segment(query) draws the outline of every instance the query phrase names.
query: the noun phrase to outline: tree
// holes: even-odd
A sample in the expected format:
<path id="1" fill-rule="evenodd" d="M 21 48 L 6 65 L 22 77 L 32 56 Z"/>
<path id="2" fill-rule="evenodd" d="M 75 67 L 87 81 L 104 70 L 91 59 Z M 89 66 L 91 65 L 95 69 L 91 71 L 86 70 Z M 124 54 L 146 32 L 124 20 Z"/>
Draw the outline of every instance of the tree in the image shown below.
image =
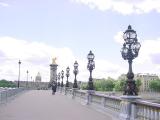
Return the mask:
<path id="1" fill-rule="evenodd" d="M 160 91 L 160 79 L 156 79 L 158 80 L 153 80 L 149 82 L 149 88 L 155 91 Z"/>
<path id="2" fill-rule="evenodd" d="M 140 85 L 141 87 L 142 83 L 141 79 L 138 79 L 134 82 L 136 82 L 136 85 L 138 89 L 139 92 L 140 89 Z"/>
<path id="3" fill-rule="evenodd" d="M 0 87 L 16 87 L 16 84 L 11 81 L 8 81 L 4 79 L 0 80 Z"/>
<path id="4" fill-rule="evenodd" d="M 114 87 L 115 91 L 123 91 L 124 90 L 124 86 L 126 82 L 127 81 L 123 79 L 119 79 L 121 80 L 117 80 L 115 83 L 115 86 Z"/>
<path id="5" fill-rule="evenodd" d="M 81 87 L 82 90 L 87 90 L 87 83 L 82 83 L 80 87 Z"/>
<path id="6" fill-rule="evenodd" d="M 106 79 L 94 80 L 94 86 L 96 91 L 112 91 L 114 87 L 114 79 L 110 78 Z"/>

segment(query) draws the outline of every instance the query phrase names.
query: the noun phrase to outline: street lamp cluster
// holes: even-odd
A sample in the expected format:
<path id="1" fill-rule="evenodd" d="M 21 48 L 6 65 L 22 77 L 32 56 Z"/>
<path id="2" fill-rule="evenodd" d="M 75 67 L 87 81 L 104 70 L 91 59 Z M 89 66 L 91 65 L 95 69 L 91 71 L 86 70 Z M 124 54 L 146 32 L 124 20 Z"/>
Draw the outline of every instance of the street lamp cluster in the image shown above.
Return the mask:
<path id="1" fill-rule="evenodd" d="M 95 67 L 94 57 L 95 59 L 95 57 L 93 53 L 92 52 L 91 50 L 87 56 L 88 60 L 87 70 L 88 69 L 90 73 L 90 75 L 88 83 L 88 90 L 94 90 L 93 81 L 92 75 L 92 71 Z"/>
<path id="2" fill-rule="evenodd" d="M 128 60 L 129 66 L 129 70 L 127 74 L 127 78 L 128 78 L 125 85 L 124 91 L 124 95 L 131 95 L 135 96 L 139 94 L 138 93 L 136 85 L 134 79 L 133 81 L 134 75 L 134 73 L 132 71 L 132 63 L 133 59 L 137 57 L 140 49 L 141 45 L 138 41 L 136 31 L 132 29 L 131 25 L 129 25 L 127 30 L 124 32 L 123 37 L 124 41 L 125 41 L 122 48 L 121 53 L 122 57 L 124 60 Z M 91 50 L 87 56 L 88 61 L 87 68 L 89 70 L 90 74 L 89 78 L 88 83 L 87 89 L 90 90 L 94 90 L 93 78 L 92 77 L 92 72 L 95 68 L 95 64 L 94 59 L 95 57 Z M 78 66 L 79 66 L 77 61 L 76 60 L 74 64 L 74 68 L 73 72 L 75 76 L 73 86 L 73 88 L 78 88 L 77 82 L 77 78 L 76 77 L 79 71 L 78 70 Z M 70 69 L 68 66 L 66 69 L 66 75 L 67 79 L 66 83 L 66 87 L 69 87 L 69 83 L 68 78 L 70 75 L 69 73 Z M 62 80 L 61 85 L 62 88 L 63 86 L 63 82 L 64 72 L 62 69 L 61 76 Z M 58 75 L 58 79 L 60 82 L 60 72 Z M 60 86 L 59 83 L 58 81 L 58 86 Z"/>
<path id="3" fill-rule="evenodd" d="M 69 83 L 68 78 L 70 75 L 69 71 L 70 73 L 70 68 L 68 66 L 66 69 L 66 75 L 67 79 L 66 83 L 66 87 L 69 87 Z"/>
<path id="4" fill-rule="evenodd" d="M 91 50 L 87 56 L 88 62 L 87 69 L 89 70 L 90 74 L 88 84 L 88 90 L 94 90 L 93 82 L 92 73 L 93 69 L 95 68 L 95 64 L 94 59 L 95 57 L 93 53 L 92 52 Z M 77 61 L 75 61 L 73 67 L 75 68 L 73 69 L 74 79 L 73 88 L 78 88 L 77 79 L 77 75 L 79 71 L 78 68 L 79 65 Z M 64 86 L 63 84 L 64 72 L 62 69 L 61 73 L 58 73 L 58 79 L 57 77 L 58 81 L 57 85 L 58 87 L 62 87 Z M 66 69 L 66 76 L 67 78 L 65 87 L 67 88 L 69 87 L 69 83 L 68 79 L 70 75 L 69 71 L 70 73 L 70 69 L 68 66 Z M 62 78 L 61 85 L 60 82 L 60 76 Z"/>
<path id="5" fill-rule="evenodd" d="M 18 81 L 17 87 L 19 88 L 20 86 L 20 72 L 21 74 L 20 69 L 21 71 L 20 67 L 21 63 L 22 63 L 20 59 L 18 62 L 19 68 Z M 28 86 L 28 77 L 29 71 L 28 70 L 26 71 L 27 75 L 26 84 L 26 89 Z M 32 80 L 32 75 L 31 77 L 31 82 Z"/>
<path id="6" fill-rule="evenodd" d="M 77 81 L 76 77 L 79 71 L 78 70 L 78 66 L 79 66 L 76 60 L 74 64 L 74 68 L 73 72 L 75 76 L 74 83 L 73 84 L 73 88 L 78 88 Z"/>
<path id="7" fill-rule="evenodd" d="M 124 60 L 128 60 L 129 66 L 129 70 L 127 74 L 127 78 L 128 78 L 125 85 L 124 91 L 124 95 L 138 95 L 138 91 L 136 90 L 138 90 L 135 83 L 135 80 L 133 80 L 134 76 L 134 73 L 132 71 L 132 60 L 137 57 L 140 49 L 141 45 L 138 41 L 136 31 L 135 32 L 129 24 L 127 31 L 126 29 L 125 33 L 124 31 L 123 38 L 125 42 L 123 45 L 121 52 L 122 56 Z"/>
<path id="8" fill-rule="evenodd" d="M 125 41 L 122 48 L 121 53 L 122 57 L 124 60 L 128 60 L 129 65 L 129 69 L 127 75 L 127 79 L 124 90 L 124 95 L 138 95 L 137 86 L 136 88 L 135 80 L 133 80 L 134 76 L 134 73 L 132 71 L 132 63 L 133 59 L 137 57 L 140 49 L 141 45 L 138 41 L 136 31 L 132 29 L 131 25 L 129 25 L 127 30 L 124 32 L 123 37 L 124 41 Z M 95 64 L 94 59 L 95 57 L 91 50 L 87 56 L 88 61 L 87 68 L 89 70 L 90 74 L 88 84 L 88 90 L 94 90 L 94 88 L 92 74 L 93 69 L 95 69 Z M 74 64 L 74 68 L 73 72 L 75 76 L 74 82 L 73 84 L 73 88 L 78 88 L 77 82 L 77 78 L 76 77 L 78 73 L 79 72 L 78 67 L 79 66 L 77 61 L 76 60 Z M 61 73 L 58 73 L 58 75 L 56 77 L 57 86 L 59 87 L 63 87 L 64 86 L 63 81 L 64 76 L 64 72 L 62 69 Z M 70 69 L 68 66 L 66 69 L 66 75 L 67 79 L 66 83 L 66 87 L 69 87 L 69 83 L 68 79 L 70 75 Z M 19 89 L 20 73 L 20 68 L 21 62 L 19 59 L 18 65 L 19 63 L 19 68 L 18 83 L 18 87 Z M 28 80 L 28 75 L 29 71 L 27 69 L 27 82 Z M 60 78 L 62 79 L 61 84 L 60 83 Z"/>
<path id="9" fill-rule="evenodd" d="M 61 79 L 62 77 L 61 86 L 62 88 L 64 86 L 63 81 L 64 75 L 64 71 L 62 69 L 61 74 Z"/>
<path id="10" fill-rule="evenodd" d="M 19 69 L 18 82 L 18 89 L 20 85 L 19 86 L 20 78 L 20 67 L 21 63 L 20 59 L 18 63 L 19 65 Z"/>

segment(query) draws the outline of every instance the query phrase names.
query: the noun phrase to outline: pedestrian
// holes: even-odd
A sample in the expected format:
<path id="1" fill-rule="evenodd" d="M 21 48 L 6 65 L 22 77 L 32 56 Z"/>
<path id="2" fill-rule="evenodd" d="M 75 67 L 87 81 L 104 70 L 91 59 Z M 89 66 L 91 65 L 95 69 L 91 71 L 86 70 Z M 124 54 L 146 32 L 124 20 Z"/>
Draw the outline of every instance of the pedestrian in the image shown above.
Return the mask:
<path id="1" fill-rule="evenodd" d="M 52 87 L 52 95 L 55 95 L 56 89 L 57 86 L 55 82 L 53 82 Z"/>

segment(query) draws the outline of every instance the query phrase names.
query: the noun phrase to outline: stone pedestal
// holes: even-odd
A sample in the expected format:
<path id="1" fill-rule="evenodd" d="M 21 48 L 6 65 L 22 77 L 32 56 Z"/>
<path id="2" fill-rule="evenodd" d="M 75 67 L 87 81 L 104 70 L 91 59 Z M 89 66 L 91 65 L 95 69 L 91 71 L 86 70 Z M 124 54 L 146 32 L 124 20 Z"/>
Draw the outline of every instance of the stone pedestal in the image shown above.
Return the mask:
<path id="1" fill-rule="evenodd" d="M 122 100 L 120 104 L 121 104 L 121 107 L 120 120 L 135 120 L 137 116 L 135 115 L 137 115 L 137 111 L 136 107 L 134 103 L 134 101 L 141 98 L 140 96 L 129 96 L 123 95 L 125 96 L 121 96 Z"/>
<path id="2" fill-rule="evenodd" d="M 93 95 L 90 95 L 95 93 L 95 90 L 87 90 L 87 94 L 86 98 L 87 96 L 86 101 L 86 105 L 87 105 L 91 104 L 92 96 Z"/>
<path id="3" fill-rule="evenodd" d="M 57 70 L 57 66 L 59 65 L 55 64 L 51 63 L 53 64 L 50 64 L 50 83 L 53 83 L 51 82 L 56 81 Z"/>
<path id="4" fill-rule="evenodd" d="M 76 94 L 76 91 L 80 89 L 77 88 L 72 88 L 72 99 L 74 99 Z"/>
<path id="5" fill-rule="evenodd" d="M 67 95 L 67 93 L 70 88 L 69 87 L 65 87 L 65 95 Z"/>

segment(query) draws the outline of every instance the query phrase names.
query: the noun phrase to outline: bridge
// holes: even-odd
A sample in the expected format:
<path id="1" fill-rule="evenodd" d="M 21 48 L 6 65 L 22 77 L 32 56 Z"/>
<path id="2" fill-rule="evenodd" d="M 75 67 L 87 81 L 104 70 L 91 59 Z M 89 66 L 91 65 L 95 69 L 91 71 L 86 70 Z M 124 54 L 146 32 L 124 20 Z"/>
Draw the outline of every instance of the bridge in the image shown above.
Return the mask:
<path id="1" fill-rule="evenodd" d="M 59 88 L 58 92 L 56 92 L 56 95 L 52 95 L 50 90 L 24 90 L 23 88 L 9 89 L 0 90 L 0 119 L 3 120 L 59 120 L 75 120 L 73 119 L 80 120 L 125 120 L 123 119 L 130 120 L 160 120 L 160 105 L 158 104 L 145 101 L 138 99 L 139 100 L 129 101 L 113 95 L 107 95 L 99 93 L 92 91 L 84 91 L 76 89 L 71 89 Z M 128 112 L 129 116 L 125 116 L 125 112 Z M 129 104 L 130 105 L 127 109 L 125 106 Z"/>

